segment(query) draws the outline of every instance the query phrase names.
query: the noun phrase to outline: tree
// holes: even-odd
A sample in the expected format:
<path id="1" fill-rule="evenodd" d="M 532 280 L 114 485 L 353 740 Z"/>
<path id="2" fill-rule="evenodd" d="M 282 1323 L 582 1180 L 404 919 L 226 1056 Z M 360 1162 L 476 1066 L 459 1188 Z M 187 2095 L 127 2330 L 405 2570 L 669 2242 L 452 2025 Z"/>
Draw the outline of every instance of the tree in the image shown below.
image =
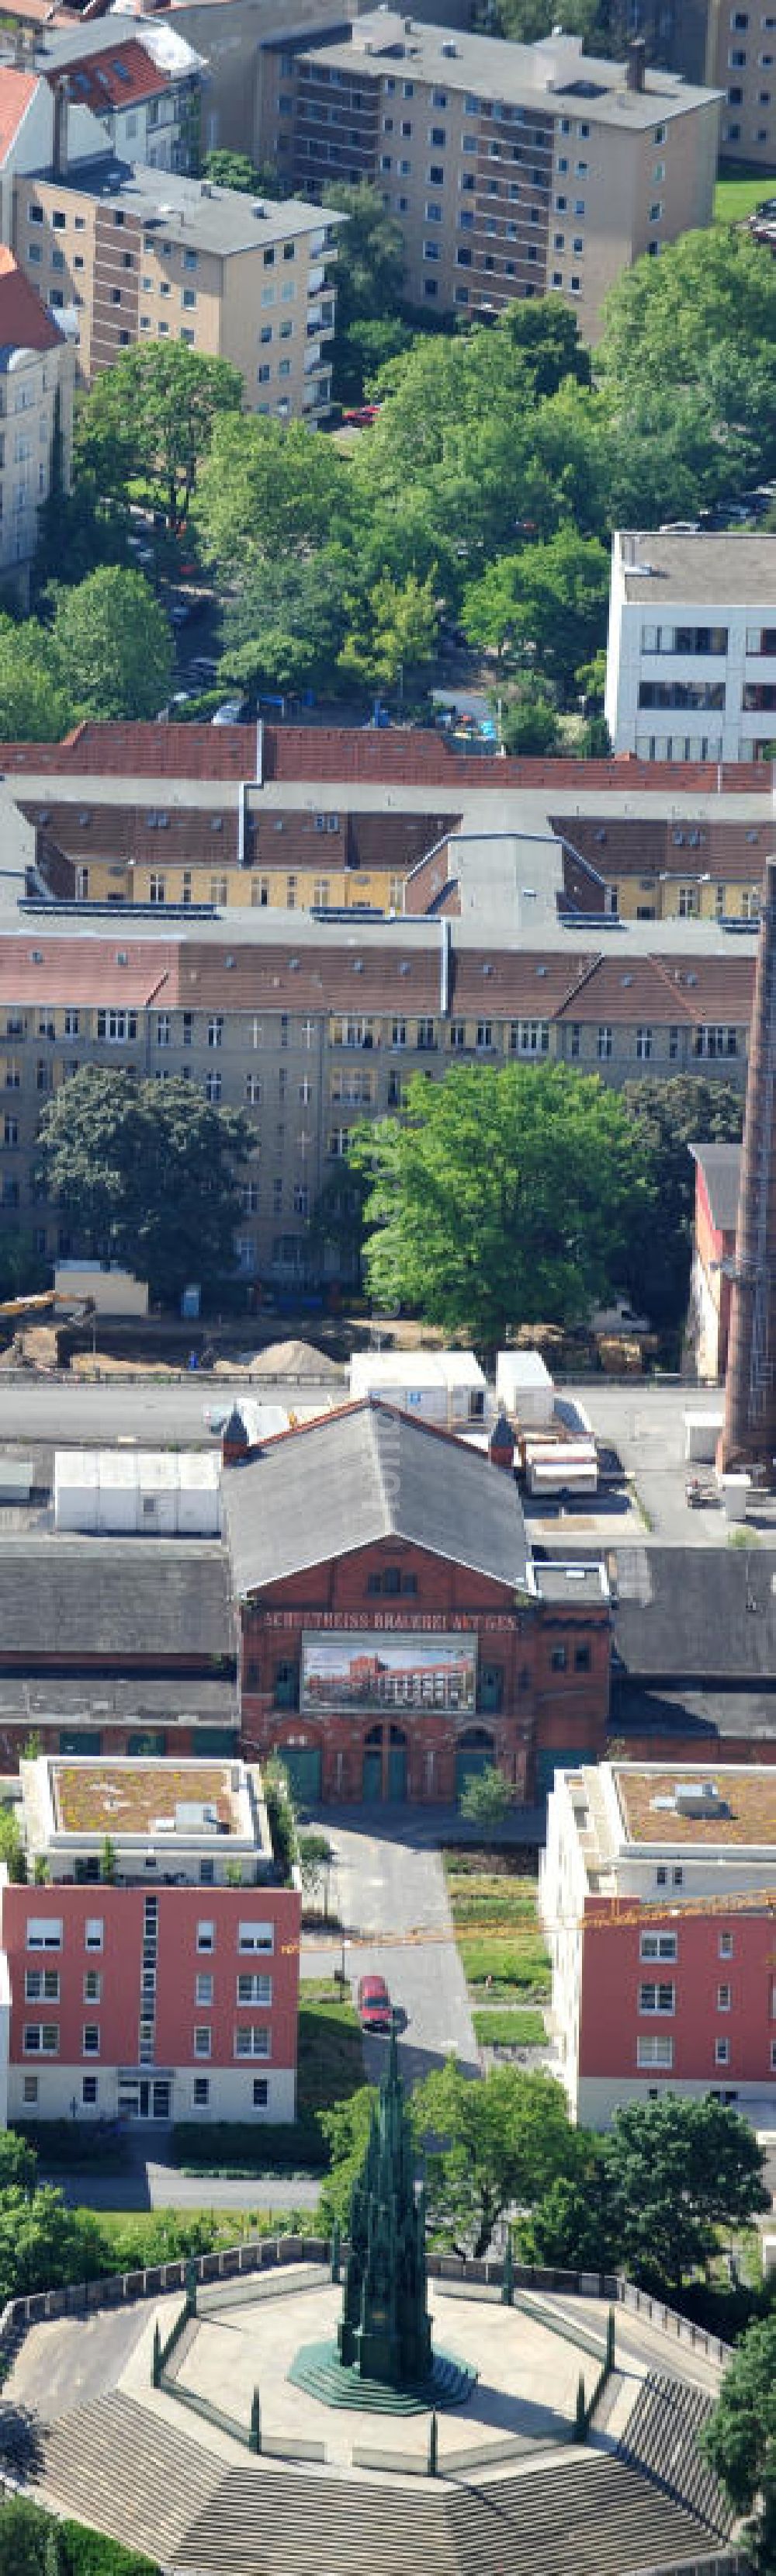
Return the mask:
<path id="1" fill-rule="evenodd" d="M 579 664 L 599 650 L 605 632 L 610 570 L 608 553 L 596 538 L 582 538 L 566 523 L 545 544 L 526 545 L 519 554 L 498 558 L 464 594 L 462 621 L 473 641 L 496 648 L 501 656 L 507 644 L 534 645 L 538 665 L 568 694 Z"/>
<path id="2" fill-rule="evenodd" d="M 311 1898 L 317 1894 L 323 1877 L 326 1882 L 326 1897 L 328 1893 L 328 1873 L 334 1863 L 335 1855 L 332 1845 L 325 1834 L 312 1830 L 307 1830 L 297 1834 L 297 1856 L 302 1889 L 304 1896 Z M 328 1910 L 326 1902 L 324 1911 Z"/>
<path id="3" fill-rule="evenodd" d="M 247 154 L 218 147 L 206 154 L 203 165 L 203 176 L 215 185 L 252 195 L 277 199 L 282 193 L 277 171 L 269 164 L 255 165 Z"/>
<path id="4" fill-rule="evenodd" d="M 688 233 L 666 248 L 659 261 L 644 257 L 618 279 L 606 300 L 604 333 L 596 352 L 596 371 L 616 419 L 632 443 L 633 422 L 648 420 L 673 440 L 689 438 L 696 465 L 695 497 L 709 499 L 759 471 L 772 470 L 776 447 L 776 274 L 745 230 L 721 227 L 711 231 Z M 687 506 L 687 491 L 674 480 L 671 516 Z M 618 525 L 639 524 L 620 517 Z"/>
<path id="5" fill-rule="evenodd" d="M 413 2106 L 416 2134 L 427 2144 L 426 2183 L 430 2229 L 459 2252 L 473 2252 L 478 2259 L 487 2253 L 496 2224 L 516 2205 L 526 2209 L 542 2198 L 555 2178 L 571 2165 L 575 2150 L 564 2091 L 554 2078 L 543 2073 L 525 2073 L 506 2066 L 491 2069 L 482 2082 L 472 2082 L 451 2058 L 416 2089 Z"/>
<path id="6" fill-rule="evenodd" d="M 173 664 L 172 636 L 166 616 L 145 578 L 135 570 L 104 566 L 71 590 L 58 591 L 51 640 L 55 663 L 80 712 L 103 719 L 154 717 L 168 694 Z"/>
<path id="7" fill-rule="evenodd" d="M 713 2415 L 701 2435 L 701 2447 L 720 2480 L 735 2515 L 755 2511 L 744 2537 L 748 2560 L 764 2576 L 772 2576 L 776 2566 L 776 2312 L 747 2328 L 725 2374 Z"/>
<path id="8" fill-rule="evenodd" d="M 17 1808 L 11 1803 L 4 1803 L 0 1808 L 0 1858 L 7 1866 L 10 1883 L 25 1884 L 27 1879 L 27 1866 L 26 1855 L 20 1832 Z"/>
<path id="9" fill-rule="evenodd" d="M 488 1765 L 481 1773 L 470 1776 L 459 1800 L 459 1811 L 462 1818 L 486 1829 L 504 1823 L 515 1803 L 515 1786 L 497 1766 Z"/>
<path id="10" fill-rule="evenodd" d="M 314 554 L 291 554 L 283 561 L 261 560 L 251 567 L 234 601 L 226 607 L 221 671 L 227 678 L 249 687 L 267 686 L 281 692 L 331 686 L 346 627 L 347 559 L 341 549 L 331 547 Z"/>
<path id="11" fill-rule="evenodd" d="M 293 552 L 327 545 L 336 539 L 340 519 L 347 511 L 347 486 L 343 461 L 330 441 L 312 433 L 304 424 L 228 414 L 215 422 L 209 456 L 199 476 L 196 514 L 205 549 L 225 577 L 242 579 L 257 560 L 282 562 Z"/>
<path id="12" fill-rule="evenodd" d="M 502 746 L 509 755 L 533 758 L 561 752 L 563 748 L 563 735 L 555 706 L 537 683 L 528 683 L 501 700 L 500 735 Z"/>
<path id="13" fill-rule="evenodd" d="M 339 658 L 339 670 L 346 676 L 374 685 L 393 686 L 401 674 L 404 682 L 410 681 L 433 658 L 438 634 L 438 615 L 433 574 L 421 581 L 413 571 L 408 573 L 403 583 L 398 583 L 387 573 L 372 588 L 346 637 Z"/>
<path id="14" fill-rule="evenodd" d="M 513 302 L 503 315 L 503 328 L 513 348 L 519 352 L 531 372 L 536 401 L 554 395 L 569 377 L 588 387 L 591 381 L 591 358 L 589 349 L 581 339 L 576 317 L 559 294 L 550 294 L 541 298 Z"/>
<path id="15" fill-rule="evenodd" d="M 744 1094 L 729 1084 L 686 1073 L 663 1082 L 648 1078 L 625 1084 L 622 1096 L 627 1113 L 634 1119 L 649 1160 L 656 1203 L 662 1212 L 659 1230 L 647 1221 L 634 1232 L 623 1272 L 623 1283 L 656 1324 L 676 1326 L 686 1317 L 689 1293 L 696 1178 L 696 1166 L 689 1149 L 691 1144 L 739 1140 L 743 1129 Z"/>
<path id="16" fill-rule="evenodd" d="M 0 740 L 58 740 L 73 720 L 73 701 L 54 663 L 49 637 L 34 618 L 17 625 L 9 616 L 0 614 Z"/>
<path id="17" fill-rule="evenodd" d="M 323 2228 L 329 2234 L 335 2222 L 343 2230 L 347 2225 L 352 2187 L 361 2170 L 368 2143 L 372 2111 L 377 2099 L 375 2087 L 363 2086 L 341 2102 L 319 2114 L 319 2125 L 330 2147 L 331 2167 L 323 2182 L 319 2206 Z"/>
<path id="18" fill-rule="evenodd" d="M 62 2562 L 58 2554 L 52 2561 L 49 2544 L 56 2527 L 42 2510 L 23 2496 L 0 2498 L 0 2562 L 4 2576 L 56 2576 Z"/>
<path id="19" fill-rule="evenodd" d="M 531 2217 L 520 2224 L 520 2252 L 524 2262 L 560 2269 L 598 2271 L 610 2269 L 619 2258 L 607 2182 L 607 2167 L 597 2143 L 578 2132 L 580 2151 L 578 2171 L 559 2176 L 535 2207 Z"/>
<path id="20" fill-rule="evenodd" d="M 685 2275 L 707 2260 L 716 2247 L 716 2230 L 749 2224 L 755 2213 L 771 2206 L 763 2185 L 764 2153 L 748 2123 L 711 2096 L 686 2099 L 668 2092 L 653 2101 L 631 2103 L 617 2111 L 605 2148 L 616 2231 L 625 2261 L 640 2275 L 656 2278 L 679 2301 Z"/>
<path id="21" fill-rule="evenodd" d="M 541 1319 L 566 1323 L 578 1320 L 617 1282 L 629 1227 L 638 1220 L 647 1195 L 647 1158 L 619 1099 L 594 1077 L 584 1077 L 563 1063 L 534 1068 L 454 1067 L 440 1082 L 410 1077 L 404 1117 L 360 1126 L 351 1135 L 351 1161 L 372 1178 L 365 1213 L 372 1230 L 364 1253 L 371 1294 L 383 1305 L 403 1305 L 450 1330 L 470 1330 L 480 1346 L 499 1346 L 508 1325 Z"/>
<path id="22" fill-rule="evenodd" d="M 210 448 L 214 424 L 219 415 L 240 412 L 244 386 L 239 371 L 223 359 L 207 356 L 171 339 L 169 344 L 132 348 L 96 379 L 79 421 L 78 456 L 94 474 L 101 493 L 120 491 L 132 475 L 146 481 L 172 528 L 180 527 L 187 519 L 200 468 Z"/>
<path id="23" fill-rule="evenodd" d="M 209 1292 L 234 1269 L 233 1239 L 242 1213 L 237 1170 L 254 1152 L 254 1134 L 243 1113 L 214 1106 L 179 1079 L 163 1085 L 88 1065 L 71 1077 L 45 1106 L 40 1127 L 40 1165 L 49 1192 L 94 1254 L 106 1252 L 149 1279 L 153 1295 L 177 1300 L 188 1281 L 198 1281 Z"/>
<path id="24" fill-rule="evenodd" d="M 36 1252 L 33 1234 L 25 1229 L 8 1227 L 0 1235 L 0 1300 L 5 1301 L 18 1295 L 31 1294 L 43 1289 L 50 1282 L 51 1266 L 46 1257 Z M 2 1329 L 10 1332 L 13 1328 L 12 1323 L 2 1318 Z"/>
<path id="25" fill-rule="evenodd" d="M 358 185 L 336 184 L 327 190 L 327 205 L 346 215 L 348 222 L 337 230 L 336 290 L 337 298 L 332 383 L 337 400 L 357 400 L 364 383 L 357 342 L 349 340 L 352 328 L 365 322 L 380 323 L 394 315 L 401 302 L 404 282 L 404 242 L 401 224 L 386 211 L 378 191 L 362 182 Z"/>

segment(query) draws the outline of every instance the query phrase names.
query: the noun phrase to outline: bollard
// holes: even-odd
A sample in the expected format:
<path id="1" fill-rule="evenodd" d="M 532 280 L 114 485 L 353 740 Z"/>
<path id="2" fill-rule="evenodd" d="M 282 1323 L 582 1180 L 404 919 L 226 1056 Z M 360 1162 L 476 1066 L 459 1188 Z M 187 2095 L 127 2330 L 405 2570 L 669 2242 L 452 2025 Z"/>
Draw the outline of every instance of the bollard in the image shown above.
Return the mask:
<path id="1" fill-rule="evenodd" d="M 192 2318 L 196 2317 L 197 2311 L 197 2270 L 194 2258 L 189 2258 L 185 2264 L 184 2279 L 187 2317 Z"/>
<path id="2" fill-rule="evenodd" d="M 615 2365 L 615 2317 L 614 2310 L 611 2306 L 608 2311 L 607 2324 L 606 2349 L 606 2372 L 611 2372 Z"/>
<path id="3" fill-rule="evenodd" d="M 502 2303 L 512 2306 L 514 2299 L 514 2267 L 511 2230 L 507 2230 L 507 2235 L 502 2277 L 501 2298 Z"/>
<path id="4" fill-rule="evenodd" d="M 249 2439 L 249 2450 L 258 2455 L 261 2451 L 261 2433 L 260 2400 L 258 2387 L 254 2387 L 251 2404 Z"/>
<path id="5" fill-rule="evenodd" d="M 584 2376 L 580 2371 L 578 2382 L 573 2439 L 580 2444 L 586 2440 L 587 2426 Z"/>
<path id="6" fill-rule="evenodd" d="M 332 2230 L 330 2249 L 330 2275 L 333 2283 L 340 2283 L 340 2267 L 341 2237 L 339 2223 L 335 2220 Z"/>
<path id="7" fill-rule="evenodd" d="M 435 2477 L 438 2473 L 438 2420 L 436 2412 L 432 2412 L 429 2429 L 428 2447 L 427 2470 L 429 2477 Z"/>
<path id="8" fill-rule="evenodd" d="M 152 2386 L 158 2389 L 161 2373 L 161 2346 L 158 2319 L 154 2326 L 152 2365 Z"/>

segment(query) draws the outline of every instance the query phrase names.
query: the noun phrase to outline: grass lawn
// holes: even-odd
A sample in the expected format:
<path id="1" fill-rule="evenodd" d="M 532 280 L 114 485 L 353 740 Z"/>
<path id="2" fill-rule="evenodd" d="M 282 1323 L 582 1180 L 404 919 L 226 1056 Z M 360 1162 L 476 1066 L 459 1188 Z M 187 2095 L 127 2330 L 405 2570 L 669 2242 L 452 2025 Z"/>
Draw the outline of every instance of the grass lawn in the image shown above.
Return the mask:
<path id="1" fill-rule="evenodd" d="M 714 199 L 714 220 L 718 223 L 735 223 L 745 220 L 756 208 L 758 204 L 772 194 L 776 194 L 776 173 L 771 176 L 766 171 L 747 169 L 743 164 L 740 171 L 724 173 L 717 180 Z"/>
<path id="2" fill-rule="evenodd" d="M 357 2015 L 351 2003 L 340 2000 L 338 1990 L 332 1986 L 332 1995 L 319 2000 L 315 1990 L 319 1981 L 310 1980 L 313 1991 L 308 2000 L 307 1980 L 300 1983 L 297 2110 L 302 2119 L 345 2098 L 361 2086 L 364 2080 L 362 2038 Z"/>
<path id="3" fill-rule="evenodd" d="M 521 2047 L 542 2046 L 547 2042 L 543 2015 L 538 2009 L 474 2010 L 473 2023 L 478 2044 Z"/>
<path id="4" fill-rule="evenodd" d="M 456 1937 L 469 1986 L 484 1989 L 489 1978 L 492 2000 L 511 1999 L 515 1993 L 537 2002 L 549 1997 L 551 1986 L 550 1960 L 537 1920 L 537 1883 L 534 1875 L 520 1874 L 510 1853 L 461 1853 L 449 1850 L 443 1857 Z"/>

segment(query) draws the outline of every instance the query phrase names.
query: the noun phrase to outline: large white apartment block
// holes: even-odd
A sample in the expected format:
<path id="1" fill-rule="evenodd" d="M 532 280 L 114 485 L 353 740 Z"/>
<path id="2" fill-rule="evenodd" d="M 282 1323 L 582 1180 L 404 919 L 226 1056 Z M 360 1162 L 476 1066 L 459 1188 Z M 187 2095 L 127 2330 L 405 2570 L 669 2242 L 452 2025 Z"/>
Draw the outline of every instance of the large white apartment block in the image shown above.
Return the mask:
<path id="1" fill-rule="evenodd" d="M 615 532 L 612 556 L 605 711 L 614 751 L 654 761 L 748 761 L 769 756 L 776 734 L 776 535 L 678 534 Z"/>

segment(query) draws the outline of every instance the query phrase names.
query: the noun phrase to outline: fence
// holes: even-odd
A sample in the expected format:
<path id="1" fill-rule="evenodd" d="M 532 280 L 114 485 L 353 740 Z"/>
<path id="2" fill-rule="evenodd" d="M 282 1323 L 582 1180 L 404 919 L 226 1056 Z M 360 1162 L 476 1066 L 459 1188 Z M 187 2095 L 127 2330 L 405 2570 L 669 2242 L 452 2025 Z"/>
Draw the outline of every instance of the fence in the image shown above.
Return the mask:
<path id="1" fill-rule="evenodd" d="M 618 2303 L 634 2314 L 642 2316 L 667 2335 L 721 2367 L 726 2367 L 733 2356 L 733 2348 L 721 2339 L 669 2307 L 664 2303 L 618 2275 L 612 2291 Z"/>

